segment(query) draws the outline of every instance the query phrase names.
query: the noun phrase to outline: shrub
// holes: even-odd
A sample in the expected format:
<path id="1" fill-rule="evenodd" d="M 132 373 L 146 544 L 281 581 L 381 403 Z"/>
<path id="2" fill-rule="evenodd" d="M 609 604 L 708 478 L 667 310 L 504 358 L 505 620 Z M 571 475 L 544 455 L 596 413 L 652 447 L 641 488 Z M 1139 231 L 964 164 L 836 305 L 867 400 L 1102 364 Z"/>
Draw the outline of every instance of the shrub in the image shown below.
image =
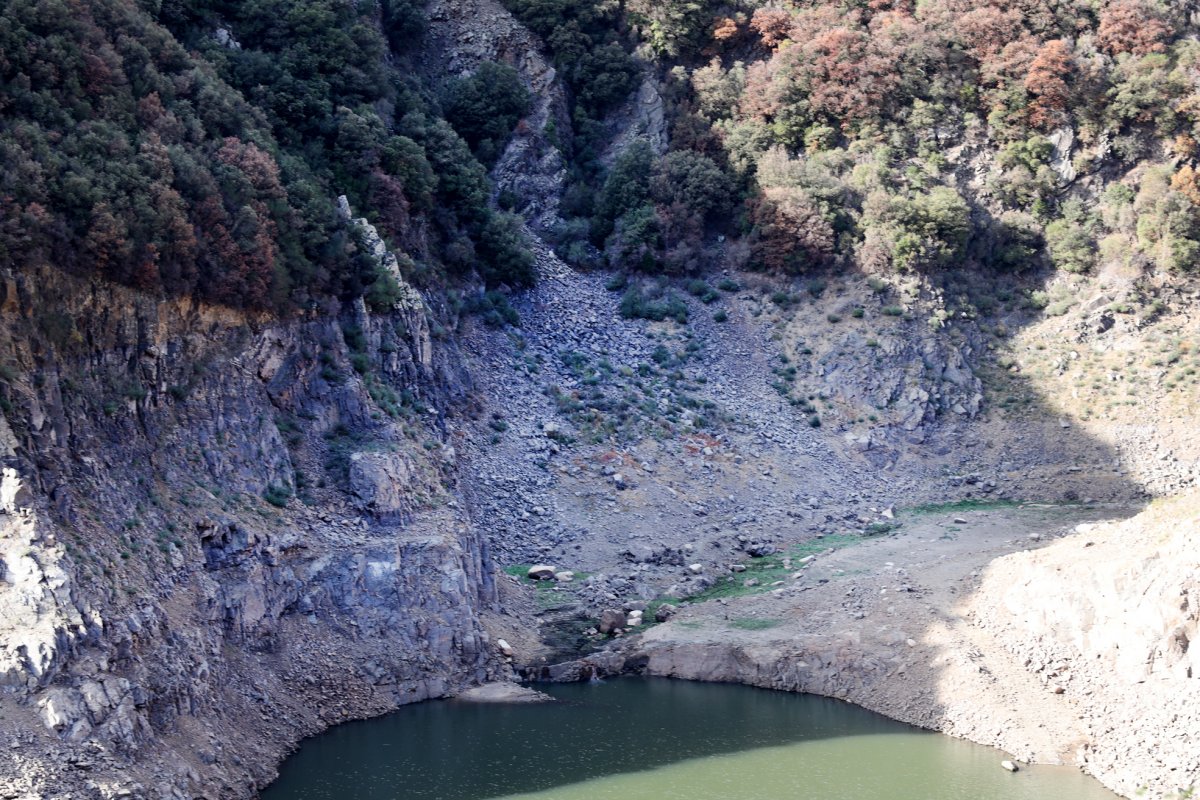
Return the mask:
<path id="1" fill-rule="evenodd" d="M 471 76 L 453 81 L 447 89 L 445 104 L 446 118 L 484 165 L 491 166 L 496 161 L 519 119 L 529 112 L 531 95 L 514 68 L 492 62 L 483 62 Z"/>
<path id="2" fill-rule="evenodd" d="M 481 258 L 480 272 L 489 288 L 505 284 L 517 287 L 532 286 L 535 280 L 534 260 L 524 233 L 521 220 L 518 216 L 505 212 L 490 213 L 478 237 L 478 251 Z"/>
<path id="3" fill-rule="evenodd" d="M 291 489 L 285 485 L 270 484 L 265 491 L 263 496 L 266 501 L 272 505 L 281 508 L 286 507 L 288 501 L 292 495 Z"/>
<path id="4" fill-rule="evenodd" d="M 480 315 L 487 325 L 498 328 L 507 325 L 514 327 L 520 327 L 520 317 L 518 313 L 511 305 L 506 295 L 501 292 L 492 290 L 475 296 L 467 301 L 466 308 L 467 312 Z"/>
<path id="5" fill-rule="evenodd" d="M 685 324 L 689 318 L 686 303 L 673 292 L 659 287 L 648 290 L 636 285 L 630 287 L 623 296 L 619 308 L 622 317 L 628 319 L 645 319 L 656 321 L 672 319 L 681 324 Z"/>
<path id="6" fill-rule="evenodd" d="M 692 295 L 698 298 L 705 304 L 710 304 L 721 298 L 719 293 L 711 287 L 708 283 L 701 279 L 693 279 L 687 283 L 687 291 Z"/>

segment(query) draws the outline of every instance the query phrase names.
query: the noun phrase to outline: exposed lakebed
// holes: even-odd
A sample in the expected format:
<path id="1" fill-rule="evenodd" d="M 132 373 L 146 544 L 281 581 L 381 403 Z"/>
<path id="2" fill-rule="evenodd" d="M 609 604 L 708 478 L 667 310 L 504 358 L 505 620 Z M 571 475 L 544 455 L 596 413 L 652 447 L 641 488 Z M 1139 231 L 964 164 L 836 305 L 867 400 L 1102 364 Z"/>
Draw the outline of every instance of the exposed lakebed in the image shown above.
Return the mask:
<path id="1" fill-rule="evenodd" d="M 1095 781 L 1068 767 L 1029 767 L 1013 775 L 1001 769 L 999 751 L 908 726 L 836 700 L 735 686 L 653 679 L 624 679 L 601 684 L 554 685 L 545 689 L 560 702 L 514 705 L 437 702 L 418 704 L 381 718 L 342 725 L 309 740 L 282 766 L 280 779 L 263 793 L 263 800 L 487 800 L 491 798 L 537 798 L 547 800 L 685 800 L 819 800 L 1112 800 L 1116 797 Z"/>

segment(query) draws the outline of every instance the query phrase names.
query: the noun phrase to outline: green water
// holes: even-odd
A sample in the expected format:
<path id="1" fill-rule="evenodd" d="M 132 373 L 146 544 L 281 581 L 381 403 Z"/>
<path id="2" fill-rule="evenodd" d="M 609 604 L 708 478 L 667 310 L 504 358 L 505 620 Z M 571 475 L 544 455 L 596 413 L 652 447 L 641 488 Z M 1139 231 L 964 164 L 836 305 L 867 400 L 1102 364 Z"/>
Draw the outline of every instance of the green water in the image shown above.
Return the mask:
<path id="1" fill-rule="evenodd" d="M 439 702 L 419 704 L 378 719 L 341 725 L 308 741 L 282 767 L 280 779 L 263 793 L 263 800 L 609 800 L 970 800 L 1114 800 L 1115 795 L 1071 768 L 1031 767 L 1013 775 L 999 768 L 1000 752 L 907 726 L 835 700 L 735 686 L 648 679 L 625 679 L 602 683 L 542 687 L 560 702 L 534 705 L 497 705 Z"/>

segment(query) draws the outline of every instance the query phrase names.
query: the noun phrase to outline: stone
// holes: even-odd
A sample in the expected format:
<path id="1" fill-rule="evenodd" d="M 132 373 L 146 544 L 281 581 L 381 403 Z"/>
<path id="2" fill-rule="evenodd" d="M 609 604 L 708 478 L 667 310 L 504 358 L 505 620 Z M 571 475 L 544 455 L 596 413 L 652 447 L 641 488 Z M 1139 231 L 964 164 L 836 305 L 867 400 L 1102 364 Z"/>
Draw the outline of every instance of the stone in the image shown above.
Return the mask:
<path id="1" fill-rule="evenodd" d="M 612 609 L 606 609 L 602 611 L 597 629 L 602 634 L 610 634 L 618 630 L 625 628 L 627 624 L 627 617 L 623 611 Z"/>
<path id="2" fill-rule="evenodd" d="M 703 564 L 699 563 L 694 563 L 687 566 L 687 570 L 691 573 L 695 575 L 699 575 L 703 573 L 704 569 Z"/>
<path id="3" fill-rule="evenodd" d="M 655 620 L 660 623 L 665 622 L 673 617 L 678 612 L 678 607 L 668 603 L 662 603 L 655 611 Z"/>
<path id="4" fill-rule="evenodd" d="M 729 569 L 733 572 L 738 573 L 745 572 L 747 568 L 745 564 L 736 563 L 730 565 Z"/>
<path id="5" fill-rule="evenodd" d="M 497 682 L 474 687 L 459 694 L 455 700 L 480 703 L 514 703 L 518 704 L 533 703 L 553 702 L 553 697 L 530 688 L 515 683 Z"/>
<path id="6" fill-rule="evenodd" d="M 529 579 L 534 580 L 551 580 L 555 578 L 556 570 L 554 566 L 543 564 L 535 564 L 528 569 L 526 574 Z"/>
<path id="7" fill-rule="evenodd" d="M 1010 772 L 1017 772 L 1019 769 L 1018 765 L 1014 762 L 1010 760 L 1003 760 L 1000 765 L 1004 769 Z"/>
<path id="8" fill-rule="evenodd" d="M 497 639 L 496 644 L 497 648 L 503 656 L 510 658 L 514 656 L 514 651 L 510 644 L 506 640 L 501 638 L 502 639 Z"/>
<path id="9" fill-rule="evenodd" d="M 554 578 L 557 582 L 566 583 L 573 581 L 575 576 L 574 572 L 567 570 L 554 573 Z"/>

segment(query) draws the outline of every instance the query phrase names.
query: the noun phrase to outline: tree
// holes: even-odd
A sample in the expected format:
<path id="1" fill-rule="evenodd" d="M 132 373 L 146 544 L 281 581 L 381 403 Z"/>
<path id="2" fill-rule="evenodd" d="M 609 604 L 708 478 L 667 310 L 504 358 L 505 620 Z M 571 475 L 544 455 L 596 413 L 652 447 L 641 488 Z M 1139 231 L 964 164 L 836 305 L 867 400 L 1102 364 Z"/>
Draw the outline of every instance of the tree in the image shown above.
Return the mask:
<path id="1" fill-rule="evenodd" d="M 617 159 L 606 178 L 596 204 L 596 213 L 593 224 L 593 240 L 598 244 L 603 242 L 612 231 L 613 224 L 618 217 L 644 204 L 650 197 L 650 176 L 653 169 L 655 154 L 647 141 L 639 138 L 629 145 Z"/>
<path id="2" fill-rule="evenodd" d="M 1052 262 L 1057 268 L 1074 273 L 1085 273 L 1091 270 L 1096 261 L 1097 247 L 1095 234 L 1096 220 L 1092 215 L 1088 214 L 1078 201 L 1072 200 L 1064 204 L 1061 218 L 1053 221 L 1046 226 L 1045 233 L 1046 246 Z"/>
<path id="3" fill-rule="evenodd" d="M 650 180 L 650 192 L 656 203 L 666 206 L 678 204 L 703 218 L 728 208 L 732 199 L 733 188 L 726 174 L 707 156 L 691 151 L 675 151 L 667 155 L 656 167 Z"/>
<path id="4" fill-rule="evenodd" d="M 1101 49 L 1113 55 L 1129 52 L 1138 56 L 1166 51 L 1165 42 L 1172 36 L 1173 31 L 1152 6 L 1142 0 L 1116 0 L 1105 7 L 1101 13 L 1097 36 L 1097 43 Z"/>
<path id="5" fill-rule="evenodd" d="M 769 48 L 775 48 L 789 38 L 792 25 L 792 17 L 785 9 L 764 7 L 756 9 L 751 19 L 750 25 L 758 34 L 763 45 Z"/>
<path id="6" fill-rule="evenodd" d="M 480 272 L 488 287 L 494 287 L 504 284 L 516 287 L 530 287 L 535 281 L 534 261 L 522 230 L 520 218 L 512 214 L 501 212 L 491 214 L 482 227 L 477 240 L 477 251 L 481 259 Z"/>
<path id="7" fill-rule="evenodd" d="M 509 66 L 484 61 L 471 76 L 453 81 L 446 91 L 446 118 L 484 164 L 489 166 L 496 161 L 518 121 L 530 110 L 530 94 L 516 70 Z"/>
<path id="8" fill-rule="evenodd" d="M 832 225 L 813 198 L 802 189 L 792 188 L 767 189 L 763 197 L 750 202 L 750 219 L 753 226 L 751 234 L 751 263 L 759 268 L 777 272 L 798 273 L 827 264 L 833 257 L 836 237 Z"/>
<path id="9" fill-rule="evenodd" d="M 1050 130 L 1063 124 L 1067 117 L 1066 113 L 1071 101 L 1070 81 L 1076 73 L 1076 67 L 1071 49 L 1067 42 L 1060 38 L 1045 43 L 1037 53 L 1024 80 L 1024 88 L 1032 97 L 1028 111 L 1030 125 L 1039 130 Z"/>

